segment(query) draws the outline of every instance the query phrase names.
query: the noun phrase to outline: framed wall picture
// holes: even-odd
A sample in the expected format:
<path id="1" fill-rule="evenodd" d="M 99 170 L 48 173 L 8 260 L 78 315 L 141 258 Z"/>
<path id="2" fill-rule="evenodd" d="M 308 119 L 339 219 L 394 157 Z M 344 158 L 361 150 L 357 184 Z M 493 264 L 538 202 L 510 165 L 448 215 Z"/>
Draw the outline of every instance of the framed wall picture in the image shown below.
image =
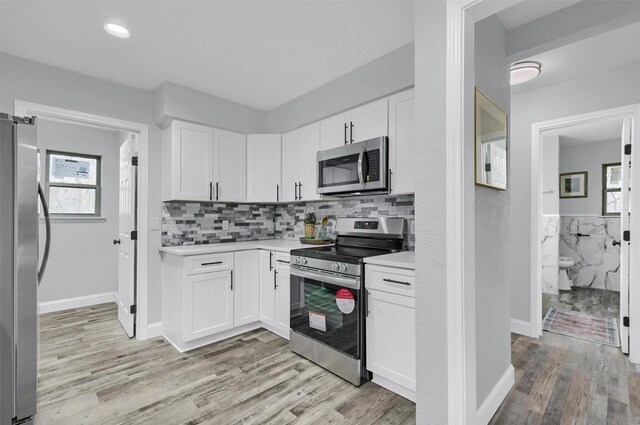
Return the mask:
<path id="1" fill-rule="evenodd" d="M 578 172 L 564 173 L 560 174 L 559 190 L 560 198 L 584 198 L 588 197 L 588 172 L 584 171 L 582 172 Z"/>
<path id="2" fill-rule="evenodd" d="M 493 102 L 476 87 L 475 95 L 475 184 L 501 190 L 508 190 L 509 151 L 508 130 L 508 115 Z"/>

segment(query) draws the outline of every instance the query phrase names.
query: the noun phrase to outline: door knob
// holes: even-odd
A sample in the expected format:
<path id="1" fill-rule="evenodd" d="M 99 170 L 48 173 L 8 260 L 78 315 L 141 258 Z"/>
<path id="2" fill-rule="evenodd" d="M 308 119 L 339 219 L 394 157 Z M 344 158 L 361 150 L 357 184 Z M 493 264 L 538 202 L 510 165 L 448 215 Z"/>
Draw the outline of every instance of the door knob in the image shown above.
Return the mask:
<path id="1" fill-rule="evenodd" d="M 118 246 L 121 242 L 120 239 L 114 239 L 113 242 L 114 245 L 118 244 Z"/>

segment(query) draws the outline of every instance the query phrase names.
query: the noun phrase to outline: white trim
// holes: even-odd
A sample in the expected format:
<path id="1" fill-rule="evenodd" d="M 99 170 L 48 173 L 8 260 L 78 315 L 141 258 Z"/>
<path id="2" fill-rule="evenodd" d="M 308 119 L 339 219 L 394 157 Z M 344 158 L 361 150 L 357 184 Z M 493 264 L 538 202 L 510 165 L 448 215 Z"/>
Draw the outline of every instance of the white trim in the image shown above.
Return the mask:
<path id="1" fill-rule="evenodd" d="M 117 299 L 115 292 L 107 292 L 98 294 L 76 297 L 52 301 L 40 302 L 38 306 L 39 314 L 43 314 L 60 311 L 77 308 L 100 304 L 113 302 L 115 303 Z"/>
<path id="2" fill-rule="evenodd" d="M 181 354 L 201 347 L 210 344 L 224 340 L 257 329 L 263 328 L 263 324 L 260 322 L 254 322 L 222 332 L 190 341 L 172 341 L 167 335 L 163 334 L 162 337 L 177 349 Z"/>
<path id="3" fill-rule="evenodd" d="M 541 271 L 541 228 L 539 219 L 542 215 L 542 193 L 541 189 L 542 167 L 540 144 L 542 131 L 555 130 L 577 125 L 613 119 L 633 118 L 633 129 L 640 129 L 640 104 L 626 106 L 545 121 L 532 124 L 531 131 L 531 209 L 532 213 L 530 235 L 531 240 L 530 287 L 530 313 L 531 337 L 539 337 L 542 333 L 542 294 Z M 635 363 L 640 363 L 640 326 L 633 327 L 634 320 L 631 320 L 632 325 L 629 330 L 630 338 L 630 360 Z M 630 285 L 629 306 L 629 318 L 640 317 L 640 293 L 634 293 L 634 285 Z M 635 260 L 630 262 L 632 276 L 640 276 L 640 259 Z M 631 187 L 640 187 L 640 173 L 632 173 Z M 631 220 L 631 231 L 640 234 L 640 220 Z M 631 210 L 640 210 L 640 197 L 632 197 Z M 640 149 L 634 148 L 632 152 L 632 162 L 640 162 Z"/>
<path id="4" fill-rule="evenodd" d="M 514 333 L 526 336 L 532 337 L 531 332 L 531 326 L 530 322 L 528 322 L 516 319 L 511 319 L 511 332 Z"/>
<path id="5" fill-rule="evenodd" d="M 152 338 L 160 336 L 162 336 L 164 332 L 163 331 L 163 323 L 161 322 L 154 322 L 156 323 L 149 324 L 147 327 L 147 338 Z"/>
<path id="6" fill-rule="evenodd" d="M 149 209 L 149 125 L 97 115 L 39 104 L 16 100 L 14 100 L 14 114 L 18 116 L 30 116 L 34 115 L 42 119 L 64 122 L 100 128 L 112 129 L 131 132 L 138 134 L 138 154 L 139 158 L 138 173 L 138 236 L 137 301 L 138 311 L 136 317 L 136 339 L 143 340 L 148 338 L 148 316 L 149 312 L 148 297 Z"/>
<path id="7" fill-rule="evenodd" d="M 509 366 L 495 386 L 477 411 L 476 425 L 485 425 L 489 423 L 501 404 L 508 394 L 515 382 L 515 373 L 513 365 L 509 365 Z"/>
<path id="8" fill-rule="evenodd" d="M 373 374 L 372 378 L 372 382 L 393 392 L 413 402 L 417 401 L 415 391 L 407 388 L 379 375 Z"/>

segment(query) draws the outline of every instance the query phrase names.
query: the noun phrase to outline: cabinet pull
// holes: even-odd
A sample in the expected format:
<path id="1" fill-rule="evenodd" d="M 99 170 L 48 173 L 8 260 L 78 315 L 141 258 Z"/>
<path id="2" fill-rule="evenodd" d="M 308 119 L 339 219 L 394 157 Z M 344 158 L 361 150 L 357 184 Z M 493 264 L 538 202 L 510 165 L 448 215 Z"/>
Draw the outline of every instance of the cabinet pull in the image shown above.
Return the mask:
<path id="1" fill-rule="evenodd" d="M 202 266 L 211 265 L 215 265 L 224 263 L 222 261 L 218 261 L 216 262 L 211 262 L 201 263 Z"/>
<path id="2" fill-rule="evenodd" d="M 302 184 L 300 181 L 298 184 L 298 191 L 299 195 L 298 196 L 298 200 L 302 200 Z"/>
<path id="3" fill-rule="evenodd" d="M 277 290 L 278 285 L 277 284 L 277 270 L 274 270 L 274 290 Z"/>
<path id="4" fill-rule="evenodd" d="M 281 260 L 277 260 L 277 262 L 282 263 L 290 264 L 290 261 Z"/>
<path id="5" fill-rule="evenodd" d="M 346 123 L 344 125 L 344 141 L 346 146 L 348 143 L 347 137 L 347 133 L 348 127 Z"/>
<path id="6" fill-rule="evenodd" d="M 409 282 L 403 281 L 399 281 L 391 279 L 388 279 L 386 278 L 382 280 L 386 282 L 400 284 L 409 286 L 412 284 Z"/>
<path id="7" fill-rule="evenodd" d="M 390 195 L 392 192 L 392 176 L 393 172 L 392 169 L 389 169 L 388 186 Z"/>
<path id="8" fill-rule="evenodd" d="M 277 184 L 276 187 L 277 191 L 276 202 L 279 202 L 279 184 Z"/>
<path id="9" fill-rule="evenodd" d="M 294 198 L 297 202 L 298 198 L 298 184 L 296 181 L 294 184 Z"/>
<path id="10" fill-rule="evenodd" d="M 216 187 L 216 199 L 218 202 L 219 198 L 219 182 L 216 182 L 215 189 Z"/>
<path id="11" fill-rule="evenodd" d="M 270 252 L 270 261 L 269 266 L 271 272 L 273 269 L 272 261 L 274 253 L 272 252 Z"/>
<path id="12" fill-rule="evenodd" d="M 354 126 L 352 120 L 350 123 L 350 143 L 353 143 L 354 139 L 353 138 L 353 128 Z"/>
<path id="13" fill-rule="evenodd" d="M 213 200 L 213 184 L 211 181 L 209 184 L 209 197 L 210 201 Z"/>
<path id="14" fill-rule="evenodd" d="M 230 288 L 232 292 L 233 290 L 233 270 L 231 270 L 230 273 Z"/>
<path id="15" fill-rule="evenodd" d="M 369 290 L 366 290 L 366 296 L 365 300 L 366 308 L 366 317 L 369 317 L 370 309 L 369 311 L 370 301 L 370 294 Z"/>

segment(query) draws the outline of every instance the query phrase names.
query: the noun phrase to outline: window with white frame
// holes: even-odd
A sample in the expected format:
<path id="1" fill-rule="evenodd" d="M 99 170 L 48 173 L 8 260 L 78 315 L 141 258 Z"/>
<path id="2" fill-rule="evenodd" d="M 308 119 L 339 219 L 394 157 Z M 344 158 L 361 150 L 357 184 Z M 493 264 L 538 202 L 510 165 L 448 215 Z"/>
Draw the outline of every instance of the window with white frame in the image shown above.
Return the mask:
<path id="1" fill-rule="evenodd" d="M 602 212 L 603 216 L 611 216 L 620 215 L 622 208 L 622 170 L 621 163 L 614 163 L 610 164 L 602 164 L 603 172 L 602 201 L 603 210 Z"/>
<path id="2" fill-rule="evenodd" d="M 100 216 L 101 194 L 100 182 L 101 176 L 101 156 L 46 150 L 46 190 L 51 215 L 64 216 Z"/>

